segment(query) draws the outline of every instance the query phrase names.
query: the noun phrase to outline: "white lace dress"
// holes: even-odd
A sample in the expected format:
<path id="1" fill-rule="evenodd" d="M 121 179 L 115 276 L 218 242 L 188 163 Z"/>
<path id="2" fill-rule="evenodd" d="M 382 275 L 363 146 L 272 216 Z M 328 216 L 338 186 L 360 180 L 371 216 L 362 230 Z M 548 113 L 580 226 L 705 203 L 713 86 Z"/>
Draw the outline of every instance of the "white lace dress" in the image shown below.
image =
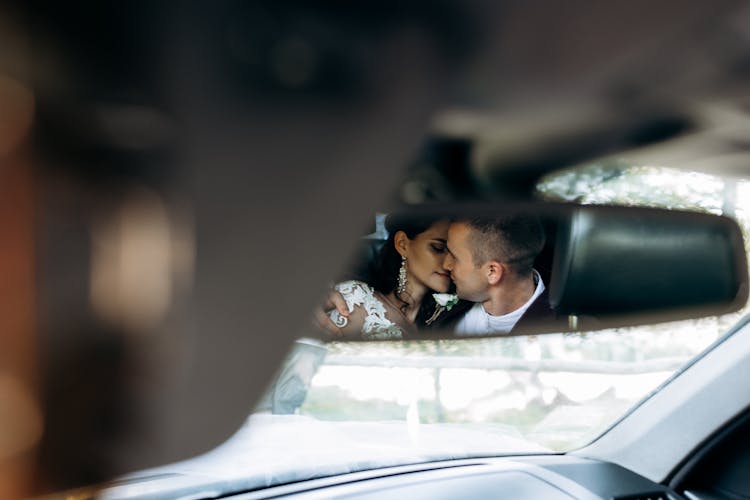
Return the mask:
<path id="1" fill-rule="evenodd" d="M 366 283 L 359 281 L 346 281 L 336 285 L 335 289 L 343 296 L 350 312 L 355 312 L 355 308 L 362 308 L 364 319 L 361 330 L 362 339 L 383 339 L 402 338 L 403 333 L 400 327 L 386 317 L 386 307 L 376 295 L 374 290 Z M 346 318 L 339 315 L 335 309 L 328 314 L 336 325 L 342 328 L 346 327 L 349 322 Z"/>

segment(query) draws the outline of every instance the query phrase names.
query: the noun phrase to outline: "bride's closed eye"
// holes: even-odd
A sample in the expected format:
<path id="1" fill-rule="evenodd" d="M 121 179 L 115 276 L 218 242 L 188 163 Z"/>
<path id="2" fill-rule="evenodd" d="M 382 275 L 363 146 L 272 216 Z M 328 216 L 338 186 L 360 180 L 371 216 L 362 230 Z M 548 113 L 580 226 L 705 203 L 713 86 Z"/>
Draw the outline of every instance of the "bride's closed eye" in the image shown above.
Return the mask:
<path id="1" fill-rule="evenodd" d="M 444 245 L 436 244 L 432 244 L 430 245 L 433 251 L 438 254 L 442 254 L 446 252 L 446 246 Z"/>

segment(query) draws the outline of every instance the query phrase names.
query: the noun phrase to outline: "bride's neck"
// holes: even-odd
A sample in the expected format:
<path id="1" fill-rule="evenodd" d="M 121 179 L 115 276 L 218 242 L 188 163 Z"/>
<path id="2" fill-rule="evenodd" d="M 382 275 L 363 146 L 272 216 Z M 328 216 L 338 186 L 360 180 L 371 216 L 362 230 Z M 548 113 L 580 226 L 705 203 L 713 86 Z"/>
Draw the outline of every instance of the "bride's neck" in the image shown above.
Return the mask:
<path id="1" fill-rule="evenodd" d="M 406 289 L 403 294 L 398 295 L 395 290 L 391 294 L 396 300 L 397 303 L 406 303 L 406 308 L 401 310 L 409 321 L 413 323 L 416 319 L 421 303 L 426 293 L 426 289 L 419 287 L 410 287 L 408 284 Z"/>

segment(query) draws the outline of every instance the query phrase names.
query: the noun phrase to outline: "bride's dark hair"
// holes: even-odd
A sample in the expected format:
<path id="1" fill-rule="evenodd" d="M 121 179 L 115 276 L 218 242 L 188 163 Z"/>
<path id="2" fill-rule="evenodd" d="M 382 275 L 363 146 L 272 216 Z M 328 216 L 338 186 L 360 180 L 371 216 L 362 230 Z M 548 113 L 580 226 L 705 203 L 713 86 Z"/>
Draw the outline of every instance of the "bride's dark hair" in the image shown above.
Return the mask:
<path id="1" fill-rule="evenodd" d="M 395 234 L 399 231 L 403 231 L 410 240 L 430 228 L 437 221 L 446 219 L 446 217 L 438 217 L 418 216 L 403 214 L 391 214 L 386 217 L 385 226 L 388 233 L 388 238 L 378 253 L 370 281 L 370 285 L 385 296 L 397 288 L 398 273 L 402 262 L 401 255 L 396 251 L 394 242 Z M 430 292 L 423 298 L 415 323 L 419 327 L 425 326 L 425 321 L 434 313 L 436 304 Z M 402 300 L 402 309 L 406 308 L 408 304 Z"/>

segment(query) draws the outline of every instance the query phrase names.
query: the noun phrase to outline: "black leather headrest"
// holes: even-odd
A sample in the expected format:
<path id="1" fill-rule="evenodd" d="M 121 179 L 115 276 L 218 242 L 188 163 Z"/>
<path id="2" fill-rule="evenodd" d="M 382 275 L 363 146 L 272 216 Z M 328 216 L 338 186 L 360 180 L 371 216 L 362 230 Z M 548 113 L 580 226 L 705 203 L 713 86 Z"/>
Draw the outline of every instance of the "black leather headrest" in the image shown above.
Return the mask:
<path id="1" fill-rule="evenodd" d="M 379 253 L 386 241 L 387 240 L 371 237 L 363 237 L 360 241 L 353 260 L 353 264 L 351 272 L 343 277 L 343 279 L 355 279 L 367 282 L 371 282 L 373 274 L 376 272 L 376 263 Z"/>
<path id="2" fill-rule="evenodd" d="M 579 315 L 615 315 L 699 306 L 744 303 L 747 297 L 747 272 L 741 233 L 735 222 L 726 217 L 652 209 L 591 207 L 581 207 L 565 217 L 558 227 L 550 286 L 550 303 L 560 314 Z"/>

